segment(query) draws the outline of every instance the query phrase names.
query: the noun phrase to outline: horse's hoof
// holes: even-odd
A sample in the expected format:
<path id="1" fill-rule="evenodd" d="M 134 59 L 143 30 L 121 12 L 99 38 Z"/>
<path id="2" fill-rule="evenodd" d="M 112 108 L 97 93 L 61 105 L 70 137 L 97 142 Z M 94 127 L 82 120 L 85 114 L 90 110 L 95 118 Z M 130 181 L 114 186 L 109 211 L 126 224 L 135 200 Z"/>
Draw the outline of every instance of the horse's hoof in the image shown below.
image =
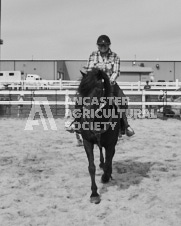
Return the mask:
<path id="1" fill-rule="evenodd" d="M 103 184 L 104 183 L 108 183 L 110 178 L 111 177 L 105 174 L 103 174 L 101 178 Z"/>
<path id="2" fill-rule="evenodd" d="M 94 197 L 90 197 L 90 202 L 95 204 L 99 204 L 101 200 L 100 197 L 101 196 L 98 196 Z"/>

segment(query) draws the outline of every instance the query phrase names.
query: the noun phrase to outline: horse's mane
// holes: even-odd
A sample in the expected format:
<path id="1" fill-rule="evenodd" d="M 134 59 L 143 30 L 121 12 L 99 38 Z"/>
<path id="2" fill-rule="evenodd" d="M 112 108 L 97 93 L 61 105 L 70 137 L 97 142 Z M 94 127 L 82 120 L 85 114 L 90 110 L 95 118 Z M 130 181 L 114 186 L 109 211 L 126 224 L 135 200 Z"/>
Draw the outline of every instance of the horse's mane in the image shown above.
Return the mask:
<path id="1" fill-rule="evenodd" d="M 80 82 L 78 89 L 79 94 L 83 97 L 88 97 L 91 92 L 97 87 L 98 87 L 98 82 L 103 79 L 104 81 L 104 86 L 105 92 L 104 96 L 107 97 L 110 95 L 111 87 L 110 88 L 110 83 L 109 79 L 107 75 L 104 71 L 94 68 L 92 70 L 87 72 L 87 74 L 84 74 Z"/>

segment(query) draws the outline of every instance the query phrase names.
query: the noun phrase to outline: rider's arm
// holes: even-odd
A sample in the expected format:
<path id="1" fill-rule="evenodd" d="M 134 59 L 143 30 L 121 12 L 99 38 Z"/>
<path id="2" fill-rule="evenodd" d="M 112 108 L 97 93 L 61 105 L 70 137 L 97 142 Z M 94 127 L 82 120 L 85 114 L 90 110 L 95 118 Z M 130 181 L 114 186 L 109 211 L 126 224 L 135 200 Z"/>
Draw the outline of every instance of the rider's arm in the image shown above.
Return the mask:
<path id="1" fill-rule="evenodd" d="M 117 55 L 114 57 L 113 64 L 113 72 L 110 78 L 111 83 L 112 82 L 116 81 L 116 80 L 120 73 L 120 59 Z"/>
<path id="2" fill-rule="evenodd" d="M 94 52 L 89 56 L 89 60 L 88 58 L 86 69 L 87 67 L 87 71 L 89 71 L 93 68 L 95 67 L 95 52 Z"/>

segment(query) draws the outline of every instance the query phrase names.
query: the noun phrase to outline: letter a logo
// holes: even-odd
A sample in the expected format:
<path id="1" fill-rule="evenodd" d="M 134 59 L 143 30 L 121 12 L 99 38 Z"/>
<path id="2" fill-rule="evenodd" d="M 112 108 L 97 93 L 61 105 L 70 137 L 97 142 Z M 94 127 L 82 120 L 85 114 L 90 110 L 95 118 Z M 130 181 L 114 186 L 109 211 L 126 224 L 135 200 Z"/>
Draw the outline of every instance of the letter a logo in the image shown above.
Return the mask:
<path id="1" fill-rule="evenodd" d="M 34 120 L 35 118 L 36 113 L 39 113 L 40 118 L 43 126 L 44 130 L 48 130 L 47 124 L 46 122 L 48 119 L 49 123 L 49 124 L 52 130 L 57 130 L 57 128 L 50 108 L 49 103 L 46 97 L 34 97 L 34 104 L 31 109 L 28 120 L 27 121 L 25 128 L 25 130 L 33 130 L 33 126 L 37 126 L 39 125 L 39 121 L 38 120 Z M 43 105 L 47 116 L 47 119 L 45 119 L 40 105 Z"/>

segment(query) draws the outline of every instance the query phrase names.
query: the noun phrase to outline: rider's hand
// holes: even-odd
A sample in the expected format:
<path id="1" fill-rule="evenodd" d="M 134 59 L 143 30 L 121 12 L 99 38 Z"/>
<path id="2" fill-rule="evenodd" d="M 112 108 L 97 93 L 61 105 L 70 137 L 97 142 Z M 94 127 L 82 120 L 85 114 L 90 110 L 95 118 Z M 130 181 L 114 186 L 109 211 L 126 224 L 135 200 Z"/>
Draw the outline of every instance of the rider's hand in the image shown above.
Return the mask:
<path id="1" fill-rule="evenodd" d="M 117 76 L 117 74 L 115 73 L 113 73 L 110 78 L 110 83 L 113 83 L 111 84 L 115 83 Z"/>
<path id="2" fill-rule="evenodd" d="M 105 64 L 103 63 L 98 63 L 96 64 L 96 68 L 97 68 L 101 70 L 105 70 L 106 68 Z"/>

